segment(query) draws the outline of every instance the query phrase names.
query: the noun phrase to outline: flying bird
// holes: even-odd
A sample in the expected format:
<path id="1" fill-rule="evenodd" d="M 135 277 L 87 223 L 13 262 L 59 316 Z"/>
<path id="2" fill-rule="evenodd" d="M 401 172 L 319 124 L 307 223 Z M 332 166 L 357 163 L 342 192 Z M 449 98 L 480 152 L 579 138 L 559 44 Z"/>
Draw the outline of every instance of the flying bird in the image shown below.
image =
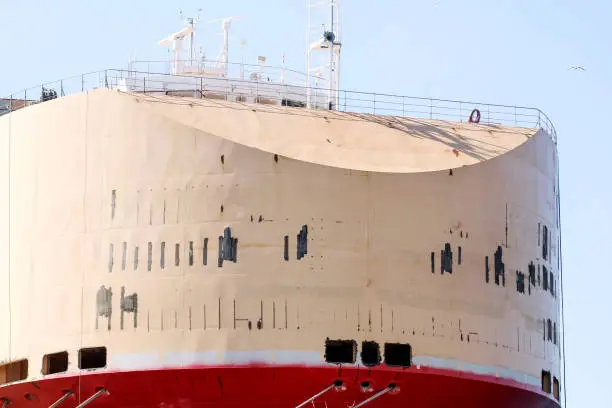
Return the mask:
<path id="1" fill-rule="evenodd" d="M 573 66 L 568 69 L 570 70 L 576 70 L 585 71 L 585 69 L 581 66 Z"/>

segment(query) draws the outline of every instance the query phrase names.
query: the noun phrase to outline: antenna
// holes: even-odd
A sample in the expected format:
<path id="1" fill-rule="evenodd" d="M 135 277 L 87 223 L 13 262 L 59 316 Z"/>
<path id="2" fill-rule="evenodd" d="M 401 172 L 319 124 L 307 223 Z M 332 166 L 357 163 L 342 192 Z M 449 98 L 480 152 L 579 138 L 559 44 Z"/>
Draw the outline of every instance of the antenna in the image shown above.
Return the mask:
<path id="1" fill-rule="evenodd" d="M 340 15 L 339 0 L 327 0 L 315 2 L 317 0 L 308 0 L 307 61 L 307 73 L 306 77 L 307 99 L 307 106 L 311 107 L 312 92 L 311 85 L 312 85 L 315 59 L 313 53 L 316 51 L 327 51 L 327 64 L 325 64 L 328 68 L 327 78 L 322 78 L 319 73 L 315 79 L 315 84 L 318 85 L 319 79 L 325 79 L 328 85 L 327 96 L 327 109 L 336 109 L 339 104 L 340 60 L 340 51 L 342 44 L 340 38 Z M 326 57 L 323 56 L 318 58 L 317 65 L 321 65 Z"/>
<path id="2" fill-rule="evenodd" d="M 220 53 L 217 59 L 217 65 L 221 72 L 223 77 L 227 77 L 228 73 L 229 42 L 229 31 L 231 27 L 231 21 L 241 19 L 243 18 L 239 16 L 229 16 L 231 17 L 222 18 L 209 21 L 207 23 L 221 22 L 221 26 L 223 31 L 223 45 Z"/>
<path id="3" fill-rule="evenodd" d="M 182 49 L 182 41 L 189 36 L 190 40 L 190 61 L 189 65 L 193 66 L 194 40 L 194 36 L 196 24 L 199 20 L 199 13 L 202 9 L 198 9 L 198 17 L 190 17 L 184 18 L 182 10 L 179 11 L 179 15 L 185 26 L 182 30 L 173 34 L 159 41 L 159 45 L 169 47 L 173 53 L 172 61 L 173 65 L 172 73 L 176 74 L 180 73 L 180 53 Z"/>

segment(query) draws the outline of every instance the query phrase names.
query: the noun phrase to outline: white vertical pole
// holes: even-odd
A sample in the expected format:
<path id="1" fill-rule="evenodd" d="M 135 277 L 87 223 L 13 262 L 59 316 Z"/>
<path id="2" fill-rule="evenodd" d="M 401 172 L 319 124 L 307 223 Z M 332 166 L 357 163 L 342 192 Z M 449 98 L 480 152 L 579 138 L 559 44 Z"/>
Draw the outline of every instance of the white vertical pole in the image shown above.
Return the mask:
<path id="1" fill-rule="evenodd" d="M 307 54 L 306 61 L 307 66 L 306 73 L 306 103 L 307 109 L 311 107 L 310 85 L 311 65 L 310 59 L 311 57 L 310 43 L 311 21 L 311 0 L 307 0 L 308 14 L 307 32 L 306 39 Z"/>

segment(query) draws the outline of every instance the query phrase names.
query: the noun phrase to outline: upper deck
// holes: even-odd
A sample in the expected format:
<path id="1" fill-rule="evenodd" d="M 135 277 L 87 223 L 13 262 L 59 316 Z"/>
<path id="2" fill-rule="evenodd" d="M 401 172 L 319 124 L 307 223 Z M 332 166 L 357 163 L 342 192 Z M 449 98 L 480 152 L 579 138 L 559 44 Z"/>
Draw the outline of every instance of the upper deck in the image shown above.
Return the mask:
<path id="1" fill-rule="evenodd" d="M 100 88 L 116 89 L 122 92 L 147 94 L 150 98 L 162 98 L 166 96 L 178 96 L 188 98 L 184 102 L 199 106 L 237 106 L 223 102 L 235 102 L 249 109 L 279 112 L 279 107 L 301 108 L 305 116 L 333 117 L 354 120 L 358 119 L 380 124 L 396 130 L 432 136 L 424 138 L 446 140 L 460 148 L 462 144 L 474 142 L 481 145 L 481 153 L 493 147 L 492 155 L 497 149 L 493 146 L 483 146 L 492 142 L 474 134 L 474 129 L 480 129 L 481 136 L 510 132 L 525 135 L 541 129 L 547 132 L 556 144 L 556 131 L 553 124 L 544 112 L 536 108 L 476 102 L 339 90 L 333 104 L 328 102 L 328 89 L 294 85 L 300 78 L 287 82 L 285 69 L 265 67 L 255 75 L 249 75 L 249 79 L 238 79 L 199 75 L 177 75 L 140 71 L 107 69 L 43 84 L 14 93 L 0 101 L 0 115 L 56 98 Z M 497 147 L 502 150 L 515 147 L 519 141 L 505 140 Z M 479 124 L 487 127 L 476 127 L 469 123 L 471 115 Z M 471 164 L 468 158 L 458 165 Z M 483 158 L 491 158 L 491 154 L 484 154 Z M 287 110 L 295 114 L 297 110 Z M 416 166 L 423 172 L 422 166 Z M 388 146 L 395 150 L 396 146 Z M 410 146 L 411 150 L 418 146 Z"/>

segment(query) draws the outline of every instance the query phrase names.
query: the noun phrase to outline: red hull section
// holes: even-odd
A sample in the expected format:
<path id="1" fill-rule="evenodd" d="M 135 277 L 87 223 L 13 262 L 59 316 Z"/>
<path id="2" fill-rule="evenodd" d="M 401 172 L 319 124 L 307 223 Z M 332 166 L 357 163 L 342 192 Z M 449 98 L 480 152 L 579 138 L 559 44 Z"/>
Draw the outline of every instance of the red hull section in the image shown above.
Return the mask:
<path id="1" fill-rule="evenodd" d="M 86 373 L 79 376 L 64 376 L 0 387 L 0 396 L 10 400 L 10 408 L 29 407 L 47 407 L 60 398 L 67 389 L 75 394 L 63 402 L 60 407 L 75 407 L 104 387 L 111 393 L 101 396 L 92 402 L 89 407 L 146 407 L 169 408 L 226 407 L 293 408 L 326 388 L 336 380 L 343 380 L 345 390 L 332 389 L 314 401 L 314 408 L 346 408 L 364 401 L 392 383 L 398 385 L 395 389 L 364 405 L 364 408 L 434 408 L 443 407 L 464 408 L 551 408 L 559 406 L 554 400 L 539 391 L 515 382 L 477 375 L 422 367 L 418 370 L 414 367 L 406 370 L 383 368 L 369 370 L 365 368 L 301 367 L 276 367 L 256 365 L 250 366 L 181 368 L 173 369 L 115 372 Z M 361 386 L 366 381 L 371 382 L 370 391 L 364 393 Z"/>

